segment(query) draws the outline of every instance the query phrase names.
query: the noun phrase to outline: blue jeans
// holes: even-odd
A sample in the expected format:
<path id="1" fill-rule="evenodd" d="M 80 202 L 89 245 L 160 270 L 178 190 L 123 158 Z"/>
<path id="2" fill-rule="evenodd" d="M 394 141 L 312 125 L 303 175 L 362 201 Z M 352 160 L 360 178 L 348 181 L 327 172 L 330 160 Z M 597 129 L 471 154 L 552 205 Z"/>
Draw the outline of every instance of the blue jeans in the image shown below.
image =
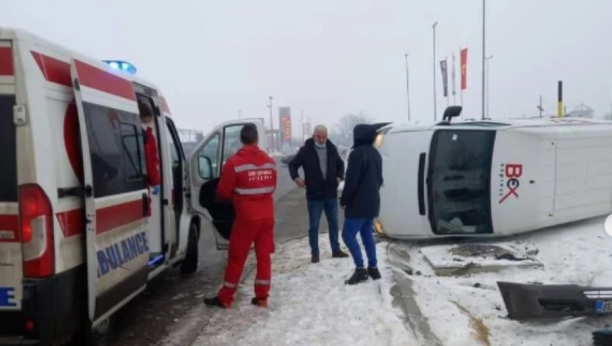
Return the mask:
<path id="1" fill-rule="evenodd" d="M 319 244 L 318 240 L 319 236 L 319 227 L 321 216 L 324 210 L 327 219 L 329 230 L 329 235 L 331 246 L 333 252 L 340 250 L 340 247 L 338 239 L 338 201 L 335 197 L 330 199 L 312 200 L 307 200 L 307 204 L 309 216 L 309 239 L 312 255 L 319 255 Z"/>
<path id="2" fill-rule="evenodd" d="M 368 263 L 369 267 L 377 267 L 376 248 L 373 231 L 373 219 L 353 219 L 345 218 L 343 230 L 343 239 L 350 252 L 355 264 L 357 268 L 364 268 L 364 263 L 360 247 L 356 237 L 358 233 L 361 235 L 362 242 L 365 248 L 368 259 Z"/>

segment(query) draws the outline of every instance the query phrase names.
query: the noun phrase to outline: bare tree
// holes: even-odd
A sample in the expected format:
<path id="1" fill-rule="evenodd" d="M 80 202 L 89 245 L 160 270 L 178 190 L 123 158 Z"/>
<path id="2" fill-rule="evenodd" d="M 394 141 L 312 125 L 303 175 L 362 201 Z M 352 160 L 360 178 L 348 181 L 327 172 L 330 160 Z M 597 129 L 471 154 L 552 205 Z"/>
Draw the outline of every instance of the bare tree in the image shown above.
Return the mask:
<path id="1" fill-rule="evenodd" d="M 356 125 L 366 123 L 371 123 L 371 119 L 362 111 L 358 112 L 349 113 L 340 118 L 339 122 L 335 125 L 333 137 L 337 143 L 349 146 L 352 145 L 353 139 L 353 130 Z"/>

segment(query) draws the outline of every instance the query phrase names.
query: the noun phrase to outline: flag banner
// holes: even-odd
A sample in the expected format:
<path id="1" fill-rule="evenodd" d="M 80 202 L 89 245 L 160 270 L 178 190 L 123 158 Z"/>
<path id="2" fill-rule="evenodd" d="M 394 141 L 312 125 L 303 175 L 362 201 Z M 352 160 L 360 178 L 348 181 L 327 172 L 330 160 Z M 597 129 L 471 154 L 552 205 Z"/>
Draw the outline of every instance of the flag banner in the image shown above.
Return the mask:
<path id="1" fill-rule="evenodd" d="M 468 48 L 463 48 L 465 49 L 461 49 L 460 64 L 461 62 L 461 90 L 463 90 L 467 89 L 467 68 Z"/>
<path id="2" fill-rule="evenodd" d="M 453 52 L 452 57 L 452 73 L 451 71 L 452 79 L 452 94 L 453 96 L 456 95 L 456 83 L 455 64 L 455 56 Z"/>
<path id="3" fill-rule="evenodd" d="M 292 128 L 291 122 L 290 107 L 279 107 L 279 122 L 280 126 L 279 126 L 281 134 L 280 137 L 283 142 L 291 142 L 292 134 L 291 130 Z"/>
<path id="4" fill-rule="evenodd" d="M 444 97 L 448 97 L 448 81 L 447 60 L 441 60 L 440 63 L 442 75 L 443 85 L 443 93 Z"/>

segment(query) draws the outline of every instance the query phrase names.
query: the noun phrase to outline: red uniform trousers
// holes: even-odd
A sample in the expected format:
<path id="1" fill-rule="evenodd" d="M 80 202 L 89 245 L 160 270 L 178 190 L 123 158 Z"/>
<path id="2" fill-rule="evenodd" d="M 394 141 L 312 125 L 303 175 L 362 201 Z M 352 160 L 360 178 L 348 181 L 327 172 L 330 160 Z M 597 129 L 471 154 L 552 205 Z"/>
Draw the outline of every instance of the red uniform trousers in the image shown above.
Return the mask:
<path id="1" fill-rule="evenodd" d="M 255 247 L 257 262 L 257 270 L 254 288 L 256 298 L 263 299 L 267 299 L 270 291 L 272 270 L 271 265 L 271 255 L 274 251 L 274 230 L 275 218 L 256 219 L 255 220 L 242 218 L 238 215 L 233 226 L 229 244 L 228 261 L 223 285 L 217 296 L 226 307 L 230 307 L 233 301 L 234 294 L 236 293 L 249 252 L 251 245 L 255 242 Z"/>

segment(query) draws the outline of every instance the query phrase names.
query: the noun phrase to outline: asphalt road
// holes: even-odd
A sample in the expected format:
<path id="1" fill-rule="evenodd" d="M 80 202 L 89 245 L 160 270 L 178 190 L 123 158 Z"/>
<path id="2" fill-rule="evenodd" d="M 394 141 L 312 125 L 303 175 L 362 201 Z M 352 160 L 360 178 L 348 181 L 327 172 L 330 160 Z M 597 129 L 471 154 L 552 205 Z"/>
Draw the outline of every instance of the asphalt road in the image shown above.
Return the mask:
<path id="1" fill-rule="evenodd" d="M 211 314 L 210 310 L 202 309 L 202 297 L 216 294 L 223 275 L 226 259 L 226 251 L 217 251 L 213 233 L 203 231 L 200 242 L 200 261 L 198 270 L 195 274 L 188 276 L 180 275 L 178 268 L 169 270 L 151 282 L 145 292 L 139 296 L 117 313 L 113 346 L 137 346 L 164 345 L 188 346 L 193 342 Z M 290 179 L 286 166 L 278 164 L 278 186 L 275 194 L 277 221 L 276 238 L 278 242 L 306 235 L 306 214 L 303 191 L 298 190 Z"/>

